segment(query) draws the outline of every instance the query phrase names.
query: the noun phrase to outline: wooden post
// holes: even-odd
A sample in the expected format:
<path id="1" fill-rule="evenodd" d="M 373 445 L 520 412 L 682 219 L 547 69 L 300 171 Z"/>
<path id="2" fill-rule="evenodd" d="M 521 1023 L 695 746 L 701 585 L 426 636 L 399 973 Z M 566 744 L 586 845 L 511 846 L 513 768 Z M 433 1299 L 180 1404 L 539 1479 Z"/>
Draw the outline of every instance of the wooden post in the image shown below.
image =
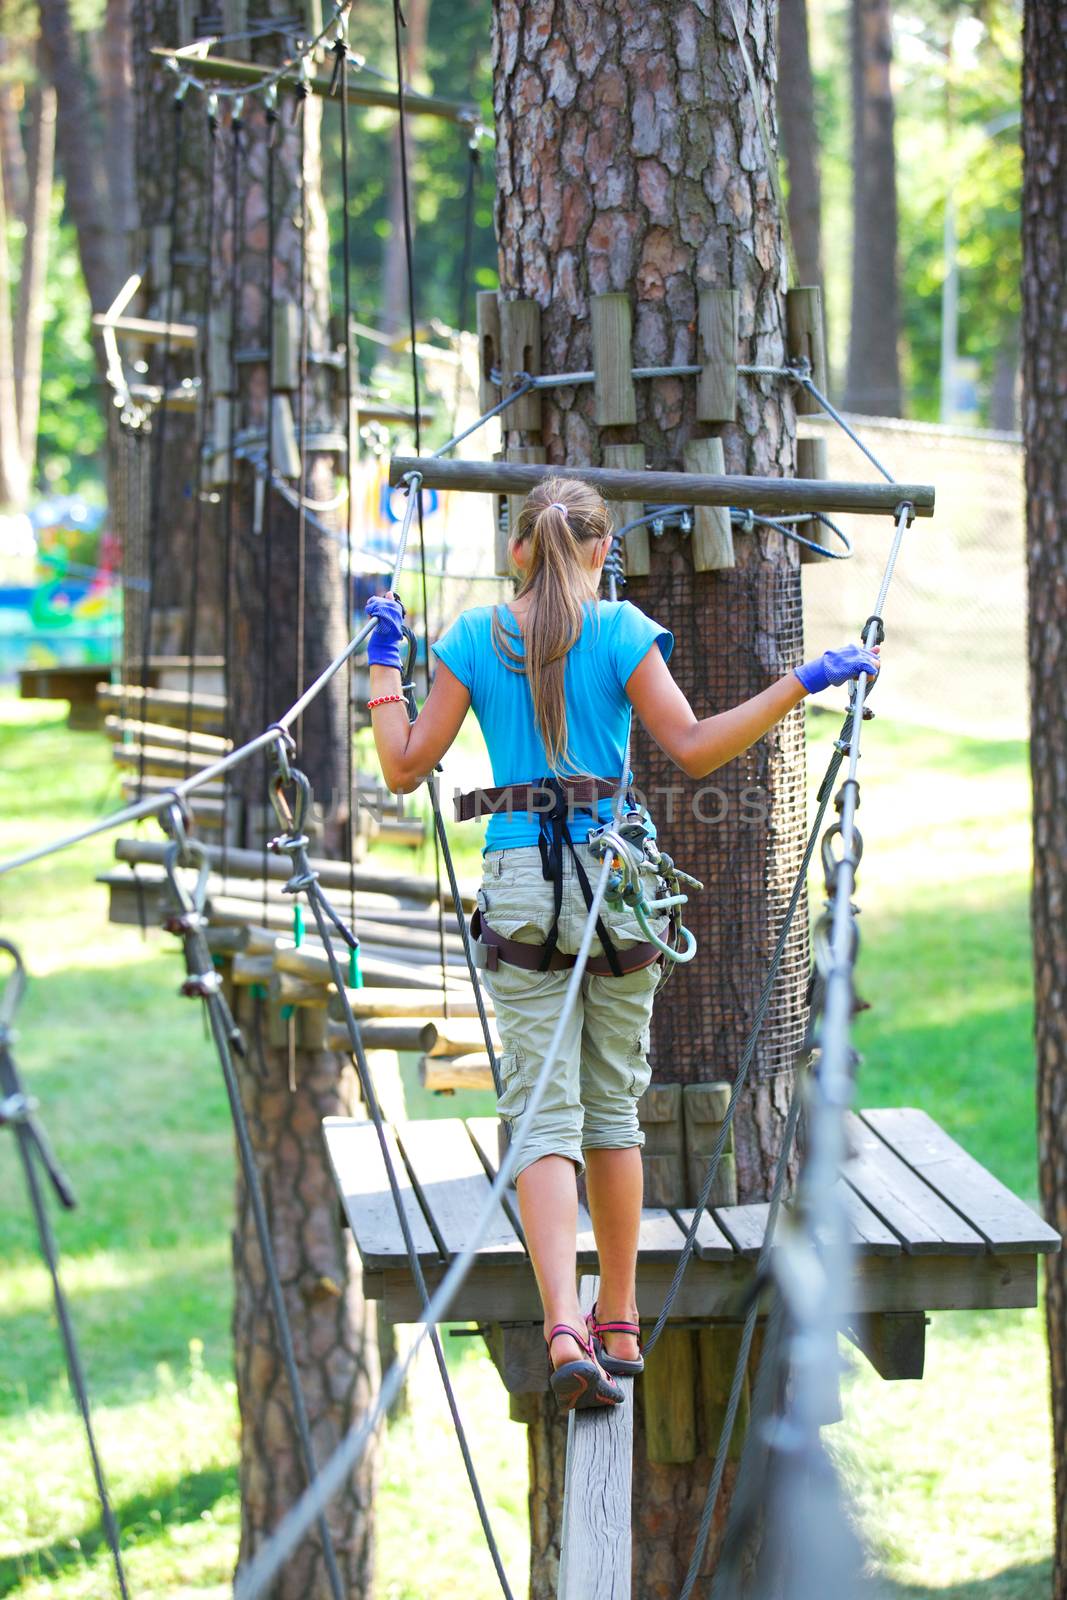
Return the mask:
<path id="1" fill-rule="evenodd" d="M 596 422 L 602 427 L 636 423 L 636 393 L 632 373 L 632 316 L 629 296 L 621 292 L 591 296 L 591 326 L 595 380 Z"/>
<path id="2" fill-rule="evenodd" d="M 694 571 L 702 571 L 732 568 L 735 564 L 733 540 L 728 507 L 697 506 L 694 510 L 694 525 L 692 535 L 692 551 Z M 720 475 L 724 473 L 724 454 L 721 438 L 691 439 L 684 447 L 683 458 L 687 472 Z"/>
<path id="3" fill-rule="evenodd" d="M 683 1094 L 688 1189 L 687 1202 L 694 1205 L 697 1201 L 711 1155 L 717 1141 L 725 1117 L 730 1095 L 730 1083 L 686 1084 Z M 709 1206 L 737 1204 L 736 1162 L 731 1131 L 709 1199 Z"/>
<path id="4" fill-rule="evenodd" d="M 698 315 L 699 359 L 702 369 L 698 382 L 696 417 L 703 422 L 733 422 L 736 415 L 736 373 L 738 342 L 739 290 L 706 288 L 700 291 Z"/>
<path id="5" fill-rule="evenodd" d="M 506 538 L 498 526 L 495 544 L 495 569 L 498 575 L 505 576 L 511 573 L 509 547 L 526 493 L 507 495 L 507 531 Z M 505 459 L 510 462 L 529 463 L 546 463 L 546 449 L 540 445 L 508 446 L 505 452 Z"/>
<path id="6" fill-rule="evenodd" d="M 502 393 L 511 388 L 518 373 L 525 372 L 535 376 L 541 374 L 541 309 L 536 301 L 525 299 L 508 300 L 499 299 Z M 541 434 L 541 393 L 534 390 L 510 406 L 504 414 L 504 426 L 508 429 Z"/>
<path id="7" fill-rule="evenodd" d="M 629 532 L 622 541 L 623 554 L 627 576 L 647 576 L 650 572 L 650 529 L 646 525 Z M 641 444 L 611 444 L 603 446 L 604 466 L 637 472 L 644 468 L 646 456 L 645 446 Z M 617 529 L 643 516 L 646 510 L 643 499 L 615 502 L 615 525 Z"/>
<path id="8" fill-rule="evenodd" d="M 638 1103 L 638 1118 L 645 1135 L 642 1159 L 645 1186 L 644 1205 L 655 1207 L 682 1206 L 686 1203 L 686 1181 L 682 1110 L 682 1087 L 677 1084 L 652 1084 Z"/>
<path id="9" fill-rule="evenodd" d="M 741 1326 L 723 1324 L 701 1330 L 698 1336 L 700 1360 L 700 1383 L 705 1435 L 705 1448 L 710 1454 L 714 1454 L 724 1421 L 741 1339 Z M 749 1375 L 745 1374 L 740 1402 L 728 1452 L 728 1459 L 739 1459 L 748 1424 L 750 1405 Z"/>
<path id="10" fill-rule="evenodd" d="M 658 1463 L 676 1463 L 694 1460 L 697 1454 L 696 1395 L 696 1354 L 694 1333 L 688 1329 L 673 1329 L 668 1324 L 647 1360 L 642 1380 L 645 1421 L 646 1451 L 649 1460 Z"/>
<path id="11" fill-rule="evenodd" d="M 632 1543 L 631 1516 L 633 1441 L 633 1379 L 619 1379 L 627 1395 L 622 1403 L 597 1411 L 571 1412 L 568 1422 L 566 1466 L 558 1591 L 559 1600 L 631 1600 Z M 595 1302 L 599 1280 L 587 1277 L 581 1280 L 580 1297 L 583 1311 L 589 1311 Z"/>
<path id="12" fill-rule="evenodd" d="M 497 291 L 477 291 L 476 300 L 477 333 L 479 345 L 479 406 L 482 413 L 491 409 L 501 397 L 500 387 L 492 382 L 491 373 L 501 362 L 501 324 L 499 302 Z"/>
<path id="13" fill-rule="evenodd" d="M 275 472 L 286 478 L 298 480 L 302 477 L 302 466 L 291 402 L 287 394 L 272 394 L 271 402 L 273 415 L 272 465 Z"/>
<path id="14" fill-rule="evenodd" d="M 292 301 L 282 301 L 275 304 L 273 310 L 273 339 L 271 384 L 273 389 L 294 391 L 299 388 L 300 330 L 300 313 L 298 305 Z"/>
<path id="15" fill-rule="evenodd" d="M 811 368 L 811 376 L 816 386 L 825 393 L 827 385 L 827 371 L 823 312 L 821 290 L 817 287 L 797 287 L 787 291 L 787 334 L 789 355 L 792 360 L 806 358 Z M 798 415 L 820 414 L 821 410 L 818 402 L 799 384 L 794 391 L 795 409 Z"/>
<path id="16" fill-rule="evenodd" d="M 825 479 L 827 475 L 827 444 L 824 438 L 802 438 L 797 440 L 797 477 L 804 479 Z M 800 526 L 799 530 L 808 538 L 828 547 L 832 544 L 838 548 L 842 548 L 831 531 L 821 522 L 813 520 Z M 803 544 L 800 548 L 800 560 L 802 564 L 812 563 L 823 564 L 830 558 L 818 554 Z"/>

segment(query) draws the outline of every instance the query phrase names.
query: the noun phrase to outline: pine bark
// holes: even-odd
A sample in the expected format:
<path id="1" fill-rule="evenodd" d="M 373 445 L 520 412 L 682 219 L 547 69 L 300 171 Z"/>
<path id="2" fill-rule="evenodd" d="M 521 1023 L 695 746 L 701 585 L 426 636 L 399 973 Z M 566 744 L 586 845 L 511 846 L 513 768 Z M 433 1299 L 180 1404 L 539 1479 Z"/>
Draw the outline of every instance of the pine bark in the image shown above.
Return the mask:
<path id="1" fill-rule="evenodd" d="M 845 408 L 866 415 L 899 416 L 902 408 L 899 355 L 900 325 L 898 274 L 898 224 L 892 75 L 892 0 L 851 0 L 851 76 L 853 131 L 853 234 L 850 329 Z"/>
<path id="2" fill-rule="evenodd" d="M 818 135 L 815 118 L 815 91 L 810 52 L 807 0 L 780 0 L 778 21 L 779 55 L 781 64 L 778 97 L 778 111 L 782 144 L 788 177 L 787 210 L 799 277 L 803 285 L 821 285 L 823 281 L 823 259 L 821 229 L 821 179 Z"/>
<path id="3" fill-rule="evenodd" d="M 388 214 L 389 229 L 383 251 L 383 286 L 382 329 L 393 336 L 408 325 L 408 302 L 403 178 L 399 120 L 392 134 Z M 422 75 L 426 52 L 430 0 L 408 0 L 403 10 L 407 26 L 401 30 L 405 87 L 412 87 Z M 409 118 L 405 131 L 409 169 L 413 169 L 416 153 L 417 125 Z M 413 210 L 410 219 L 413 239 L 416 221 Z"/>
<path id="4" fill-rule="evenodd" d="M 542 370 L 559 372 L 592 366 L 588 297 L 599 292 L 626 292 L 632 297 L 635 364 L 692 363 L 698 287 L 731 287 L 740 291 L 740 362 L 776 364 L 785 356 L 782 244 L 764 150 L 727 0 L 525 4 L 503 0 L 495 7 L 494 62 L 501 284 L 505 294 L 536 299 L 542 307 Z M 703 955 L 673 978 L 653 1017 L 653 1070 L 663 1082 L 726 1079 L 734 1072 L 803 846 L 804 796 L 803 715 L 799 708 L 747 755 L 715 775 L 722 821 L 702 825 L 692 814 L 693 789 L 642 733 L 633 742 L 638 786 L 649 796 L 666 849 L 709 886 L 689 907 Z M 630 580 L 626 595 L 676 633 L 673 673 L 700 716 L 735 705 L 801 660 L 800 577 L 796 556 L 777 534 L 738 535 L 734 569 L 695 574 L 687 536 L 670 532 L 653 543 L 652 577 Z M 738 1125 L 738 1172 L 743 1198 L 764 1197 L 780 1140 L 793 1054 L 802 1030 L 808 918 L 802 901 Z M 650 467 L 681 467 L 683 445 L 695 433 L 692 381 L 670 379 L 638 384 L 637 427 L 597 430 L 588 387 L 545 392 L 541 439 L 509 432 L 506 443 L 544 443 L 550 462 L 597 465 L 604 442 L 642 442 Z M 652 1600 L 676 1594 L 689 1559 L 709 1468 L 706 1440 L 694 1464 L 652 1467 L 637 1449 L 634 1478 L 634 1593 Z M 722 430 L 727 471 L 786 475 L 793 469 L 794 419 L 790 396 L 780 384 L 739 382 L 737 422 Z M 551 1502 L 563 1472 L 539 1469 L 532 1479 L 533 1594 L 550 1592 L 560 1507 Z M 772 138 L 775 124 L 773 8 L 761 0 L 740 8 Z M 531 1460 L 538 1464 L 556 1447 L 546 1421 L 531 1426 Z M 742 807 L 742 790 L 759 787 L 758 804 Z"/>
<path id="5" fill-rule="evenodd" d="M 41 390 L 45 284 L 50 236 L 57 106 L 55 92 L 51 84 L 43 81 L 31 95 L 28 161 L 28 200 L 14 334 L 15 379 L 18 391 L 19 438 L 25 485 L 29 488 L 35 461 Z"/>
<path id="6" fill-rule="evenodd" d="M 1067 1148 L 1064 1138 L 1067 1093 L 1067 763 L 1067 384 L 1067 92 L 1067 16 L 1058 0 L 1026 0 L 1023 75 L 1023 364 L 1029 600 L 1028 646 L 1032 702 L 1030 755 L 1033 798 L 1033 868 L 1031 915 L 1034 966 L 1040 1185 L 1044 1210 L 1050 1222 L 1067 1238 Z M 1055 1556 L 1052 1592 L 1056 1600 L 1067 1597 L 1067 1259 L 1063 1253 L 1047 1258 L 1046 1312 L 1050 1359 L 1055 1480 Z"/>
<path id="7" fill-rule="evenodd" d="M 42 57 L 58 99 L 57 137 L 59 160 L 65 183 L 67 205 L 75 225 L 81 266 L 93 311 L 104 311 L 122 285 L 122 258 L 108 206 L 101 145 L 86 88 L 86 75 L 67 0 L 39 0 Z"/>

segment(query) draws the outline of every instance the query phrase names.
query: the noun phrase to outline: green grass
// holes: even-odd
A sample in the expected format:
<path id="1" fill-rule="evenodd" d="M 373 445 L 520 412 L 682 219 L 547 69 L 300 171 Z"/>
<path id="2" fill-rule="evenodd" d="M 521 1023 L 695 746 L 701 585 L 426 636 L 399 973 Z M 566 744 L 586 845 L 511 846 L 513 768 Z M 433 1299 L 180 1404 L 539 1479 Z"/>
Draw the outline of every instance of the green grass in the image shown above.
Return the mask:
<path id="1" fill-rule="evenodd" d="M 0 881 L 0 931 L 21 943 L 33 981 L 20 1019 L 16 1054 L 80 1200 L 77 1212 L 54 1219 L 136 1595 L 225 1596 L 237 1546 L 236 1427 L 229 1344 L 232 1139 L 219 1074 L 195 1008 L 176 999 L 179 967 L 169 941 L 105 923 L 105 895 L 91 880 L 111 859 L 108 837 Z M 857 987 L 872 1006 L 857 1021 L 863 1104 L 919 1104 L 1024 1196 L 1036 1194 L 1028 918 L 1029 792 L 1025 746 L 976 743 L 877 721 L 867 731 L 860 821 L 866 846 L 857 886 L 863 937 Z M 883 1383 L 861 1362 L 845 1383 L 846 1421 L 833 1431 L 889 1600 L 1034 1600 L 1048 1592 L 1051 1517 L 1046 1362 L 1038 1312 L 935 1316 L 923 1384 Z M 70 1402 L 50 1301 L 9 1136 L 0 1133 L 0 1595 L 62 1600 L 111 1592 L 82 1437 Z M 381 1467 L 378 1600 L 487 1600 L 496 1592 L 433 1371 L 417 1367 L 410 1412 L 390 1427 Z M 118 801 L 107 749 L 100 735 L 69 732 L 58 706 L 21 703 L 0 698 L 0 857 L 77 825 Z M 515 1590 L 526 1588 L 526 1430 L 507 1421 L 502 1389 L 476 1340 L 450 1340 L 449 1357 Z M 486 1095 L 434 1100 L 420 1092 L 409 1069 L 405 1084 L 412 1114 L 450 1116 L 488 1109 Z M 825 765 L 838 719 L 811 718 L 811 786 Z M 470 873 L 476 854 L 468 845 L 459 867 Z M 812 877 L 812 910 L 820 908 L 821 884 Z"/>

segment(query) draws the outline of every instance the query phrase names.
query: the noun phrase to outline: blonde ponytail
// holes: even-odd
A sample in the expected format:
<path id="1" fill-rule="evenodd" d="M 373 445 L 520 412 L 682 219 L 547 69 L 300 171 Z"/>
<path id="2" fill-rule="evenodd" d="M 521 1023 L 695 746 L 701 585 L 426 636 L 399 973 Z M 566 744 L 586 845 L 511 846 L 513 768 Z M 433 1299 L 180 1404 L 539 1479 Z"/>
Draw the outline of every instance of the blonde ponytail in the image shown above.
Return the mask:
<path id="1" fill-rule="evenodd" d="M 529 555 L 516 598 L 529 597 L 523 634 L 524 654 L 514 649 L 515 632 L 505 628 L 499 609 L 493 610 L 492 639 L 495 652 L 510 670 L 526 673 L 533 701 L 535 720 L 553 773 L 577 772 L 569 754 L 565 694 L 565 657 L 581 636 L 584 604 L 589 591 L 589 569 L 582 562 L 581 546 L 612 534 L 612 520 L 603 499 L 591 486 L 577 479 L 546 479 L 527 496 L 519 515 L 510 546 L 527 542 Z"/>

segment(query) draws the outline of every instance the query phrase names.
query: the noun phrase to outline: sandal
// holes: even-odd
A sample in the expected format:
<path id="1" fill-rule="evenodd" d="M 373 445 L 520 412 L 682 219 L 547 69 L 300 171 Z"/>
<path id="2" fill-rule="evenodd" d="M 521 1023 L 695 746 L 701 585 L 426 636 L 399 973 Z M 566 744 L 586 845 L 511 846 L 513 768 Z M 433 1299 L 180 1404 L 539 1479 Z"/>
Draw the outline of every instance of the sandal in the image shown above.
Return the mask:
<path id="1" fill-rule="evenodd" d="M 587 1327 L 599 1361 L 605 1372 L 617 1377 L 635 1377 L 644 1371 L 644 1363 L 641 1348 L 639 1324 L 621 1321 L 598 1322 L 596 1304 L 586 1318 Z M 609 1355 L 602 1337 L 604 1333 L 630 1334 L 637 1339 L 639 1354 L 637 1360 L 627 1360 Z"/>
<path id="2" fill-rule="evenodd" d="M 625 1397 L 623 1389 L 603 1372 L 594 1358 L 592 1344 L 575 1329 L 560 1323 L 553 1328 L 546 1342 L 550 1370 L 549 1385 L 556 1397 L 559 1411 L 566 1412 L 622 1403 Z M 554 1369 L 551 1360 L 551 1343 L 559 1335 L 572 1337 L 588 1358 L 564 1363 Z"/>

